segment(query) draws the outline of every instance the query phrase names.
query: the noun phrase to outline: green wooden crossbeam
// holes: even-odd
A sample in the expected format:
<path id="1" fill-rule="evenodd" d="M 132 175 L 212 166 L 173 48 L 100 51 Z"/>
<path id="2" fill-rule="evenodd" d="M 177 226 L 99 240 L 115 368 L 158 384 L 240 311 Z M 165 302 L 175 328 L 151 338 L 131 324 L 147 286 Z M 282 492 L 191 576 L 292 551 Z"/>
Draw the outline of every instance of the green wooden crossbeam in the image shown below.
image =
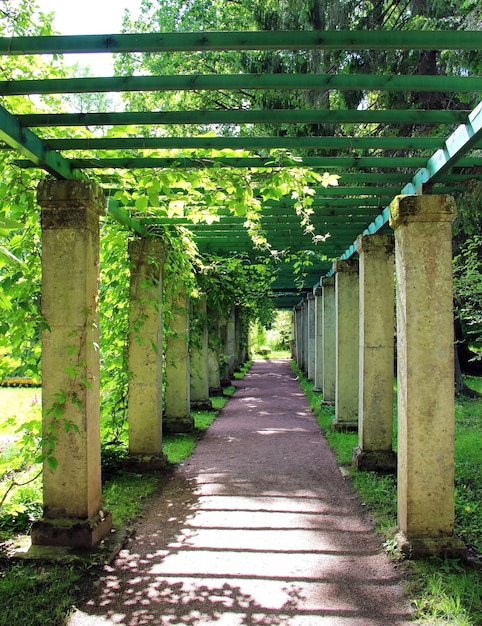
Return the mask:
<path id="1" fill-rule="evenodd" d="M 46 54 L 108 52 L 114 53 L 127 52 L 155 52 L 221 50 L 302 50 L 314 49 L 335 50 L 383 50 L 392 49 L 407 50 L 411 49 L 422 50 L 479 50 L 482 46 L 482 33 L 477 31 L 395 31 L 369 30 L 364 31 L 255 31 L 164 33 L 79 35 L 74 36 L 0 37 L 0 54 Z"/>
<path id="2" fill-rule="evenodd" d="M 478 77 L 410 75 L 328 74 L 263 74 L 168 75 L 158 76 L 138 76 L 38 79 L 7 81 L 0 81 L 0 95 L 6 96 L 40 94 L 99 93 L 111 92 L 160 91 L 249 90 L 323 90 L 402 91 L 433 92 L 482 92 L 482 79 Z"/>
<path id="3" fill-rule="evenodd" d="M 470 111 L 428 110 L 283 110 L 254 110 L 233 109 L 235 110 L 190 111 L 123 112 L 75 113 L 39 113 L 23 114 L 17 116 L 21 124 L 28 127 L 91 126 L 142 125 L 189 124 L 203 125 L 218 124 L 311 124 L 322 123 L 339 124 L 344 123 L 367 124 L 410 124 L 414 125 L 441 124 L 457 124 L 465 121 Z"/>
<path id="4" fill-rule="evenodd" d="M 29 129 L 21 126 L 16 118 L 0 105 L 0 139 L 21 154 L 29 159 L 36 166 L 44 169 L 51 174 L 60 179 L 71 179 L 76 177 L 69 162 L 64 159 L 61 155 L 48 148 L 45 142 L 43 141 Z"/>
<path id="5" fill-rule="evenodd" d="M 348 149 L 387 149 L 412 150 L 436 150 L 443 145 L 443 139 L 434 137 L 386 137 L 382 136 L 348 137 L 319 137 L 313 136 L 289 137 L 243 136 L 229 137 L 130 137 L 108 138 L 50 139 L 46 141 L 51 150 L 68 150 L 85 151 L 108 150 L 142 150 L 165 149 L 211 149 L 220 150 L 225 149 L 268 150 L 277 148 L 284 149 L 315 149 L 319 150 Z"/>
<path id="6" fill-rule="evenodd" d="M 166 168 L 193 169 L 219 167 L 256 168 L 301 167 L 317 169 L 335 170 L 337 173 L 346 168 L 353 169 L 363 169 L 368 168 L 385 169 L 406 168 L 411 169 L 424 167 L 428 161 L 423 157 L 305 157 L 297 160 L 287 157 L 281 160 L 275 158 L 249 157 L 206 157 L 200 158 L 180 156 L 176 158 L 159 158 L 155 157 L 135 158 L 124 157 L 114 158 L 74 159 L 67 160 L 73 168 L 90 169 L 135 169 Z M 482 157 L 467 157 L 457 161 L 457 167 L 466 168 L 478 167 L 482 166 Z M 41 167 L 38 163 L 27 160 L 17 160 L 13 162 L 18 166 L 24 168 Z"/>
<path id="7" fill-rule="evenodd" d="M 116 202 L 109 201 L 107 210 L 109 215 L 117 222 L 125 226 L 132 231 L 142 236 L 146 236 L 148 234 L 148 230 L 144 224 L 139 220 L 132 218 L 128 210 L 120 205 Z"/>

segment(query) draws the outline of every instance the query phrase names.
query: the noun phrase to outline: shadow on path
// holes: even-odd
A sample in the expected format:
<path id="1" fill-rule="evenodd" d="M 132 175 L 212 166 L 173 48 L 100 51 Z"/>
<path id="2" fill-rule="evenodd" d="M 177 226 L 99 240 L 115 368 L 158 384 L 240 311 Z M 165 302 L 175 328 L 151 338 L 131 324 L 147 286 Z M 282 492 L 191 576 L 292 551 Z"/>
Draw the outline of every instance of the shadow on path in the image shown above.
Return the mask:
<path id="1" fill-rule="evenodd" d="M 237 390 L 184 465 L 178 467 L 137 526 L 137 533 L 111 566 L 105 568 L 91 596 L 70 619 L 69 626 L 113 625 L 133 626 L 202 625 L 237 626 L 266 625 L 311 626 L 400 625 L 410 622 L 410 608 L 396 571 L 381 550 L 381 543 L 350 485 L 341 474 L 292 371 L 288 361 L 256 361 L 245 378 L 235 383 Z"/>

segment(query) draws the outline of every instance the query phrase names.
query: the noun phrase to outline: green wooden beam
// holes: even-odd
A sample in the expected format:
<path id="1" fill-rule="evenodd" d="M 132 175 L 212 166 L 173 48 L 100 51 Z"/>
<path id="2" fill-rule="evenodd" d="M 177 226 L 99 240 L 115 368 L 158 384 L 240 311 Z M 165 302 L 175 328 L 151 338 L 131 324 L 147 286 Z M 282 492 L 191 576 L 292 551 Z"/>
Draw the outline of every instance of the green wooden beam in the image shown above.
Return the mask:
<path id="1" fill-rule="evenodd" d="M 480 77 L 468 76 L 386 75 L 364 74 L 266 74 L 262 74 L 235 74 L 142 76 L 36 79 L 8 81 L 0 81 L 0 95 L 7 96 L 40 94 L 99 93 L 112 92 L 157 91 L 247 90 L 339 90 L 445 92 L 482 92 L 482 81 Z"/>
<path id="2" fill-rule="evenodd" d="M 144 224 L 138 219 L 132 218 L 128 210 L 120 205 L 116 202 L 108 201 L 108 214 L 117 222 L 125 226 L 130 230 L 140 235 L 145 236 L 148 234 L 148 230 Z"/>
<path id="3" fill-rule="evenodd" d="M 387 169 L 403 168 L 414 169 L 426 166 L 427 159 L 423 157 L 305 157 L 295 161 L 287 155 L 284 159 L 253 157 L 206 157 L 198 158 L 179 156 L 175 158 L 159 158 L 155 157 L 137 158 L 122 157 L 116 158 L 72 159 L 68 161 L 73 168 L 92 169 L 107 169 L 196 168 L 228 167 L 243 168 L 307 167 L 308 168 L 333 170 L 339 174 L 344 168 L 355 169 L 364 169 L 368 168 Z M 482 166 L 482 157 L 468 157 L 456 162 L 458 167 L 469 168 Z M 18 166 L 25 168 L 40 167 L 32 161 L 18 160 L 13 162 Z"/>
<path id="4" fill-rule="evenodd" d="M 342 31 L 259 31 L 156 33 L 80 35 L 72 36 L 4 37 L 0 38 L 0 53 L 10 55 L 108 52 L 112 53 L 127 52 L 155 52 L 221 50 L 301 50 L 313 49 L 334 50 L 383 50 L 392 49 L 407 50 L 411 49 L 422 50 L 479 50 L 482 46 L 482 33 L 478 31 L 459 31 L 455 30 L 439 31 L 378 30 Z"/>
<path id="5" fill-rule="evenodd" d="M 4 108 L 0 106 L 0 140 L 4 141 L 7 145 L 29 159 L 36 167 L 40 167 L 59 179 L 71 179 L 76 177 L 69 162 L 60 155 L 47 147 L 46 143 L 30 130 L 21 126 L 16 118 Z"/>
<path id="6" fill-rule="evenodd" d="M 311 136 L 295 137 L 281 137 L 249 136 L 223 137 L 145 137 L 50 139 L 46 140 L 50 149 L 57 150 L 96 151 L 101 150 L 139 150 L 168 149 L 213 149 L 217 150 L 228 149 L 260 150 L 281 149 L 315 149 L 319 150 L 350 149 L 386 149 L 411 150 L 435 150 L 441 147 L 444 142 L 443 138 L 429 137 L 386 137 L 382 136 L 348 137 L 315 137 Z"/>
<path id="7" fill-rule="evenodd" d="M 76 113 L 35 113 L 18 115 L 19 122 L 26 127 L 93 126 L 187 124 L 205 125 L 216 124 L 315 124 L 320 123 L 339 124 L 343 123 L 366 124 L 410 124 L 414 125 L 441 124 L 458 124 L 465 121 L 469 111 L 430 110 L 283 110 L 251 110 L 236 109 L 232 110 L 192 111 L 122 112 Z"/>

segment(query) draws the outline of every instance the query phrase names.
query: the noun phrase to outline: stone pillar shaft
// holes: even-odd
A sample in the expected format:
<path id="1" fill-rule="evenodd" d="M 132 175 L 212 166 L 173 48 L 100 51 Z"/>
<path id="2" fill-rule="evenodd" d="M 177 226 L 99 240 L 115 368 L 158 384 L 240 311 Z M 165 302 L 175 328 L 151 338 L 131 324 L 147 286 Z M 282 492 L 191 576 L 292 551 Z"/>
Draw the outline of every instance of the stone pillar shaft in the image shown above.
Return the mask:
<path id="1" fill-rule="evenodd" d="M 56 436 L 55 447 L 51 454 L 58 464 L 55 470 L 46 459 L 43 473 L 43 498 L 44 518 L 35 524 L 32 530 L 32 543 L 37 544 L 92 548 L 111 528 L 111 519 L 101 508 L 99 346 L 98 303 L 99 240 L 99 215 L 104 211 L 105 201 L 101 189 L 89 181 L 61 181 L 47 180 L 40 183 L 38 190 L 38 201 L 42 209 L 42 312 L 48 328 L 42 332 L 42 373 L 43 383 L 42 404 L 44 437 Z M 71 524 L 65 523 L 65 519 L 73 520 Z"/>
<path id="2" fill-rule="evenodd" d="M 212 406 L 209 395 L 208 343 L 207 314 L 206 298 L 202 296 L 200 298 L 191 301 L 192 309 L 192 319 L 190 331 L 190 370 L 191 374 L 190 381 L 190 392 L 191 408 L 198 410 L 210 410 Z"/>
<path id="3" fill-rule="evenodd" d="M 430 554 L 459 554 L 463 547 L 453 534 L 454 526 L 454 374 L 451 222 L 455 215 L 455 202 L 450 196 L 399 196 L 392 202 L 390 222 L 395 231 L 397 288 L 398 419 L 399 423 L 398 450 L 398 499 L 399 543 L 403 551 L 415 556 Z"/>
<path id="4" fill-rule="evenodd" d="M 307 294 L 307 321 L 308 327 L 307 332 L 308 336 L 307 349 L 307 378 L 312 381 L 314 381 L 315 369 L 315 350 L 316 346 L 315 343 L 316 339 L 315 316 L 315 298 L 313 294 Z"/>
<path id="5" fill-rule="evenodd" d="M 166 361 L 165 374 L 166 378 L 165 401 L 165 413 L 163 422 L 164 432 L 191 432 L 194 426 L 193 418 L 190 413 L 190 379 L 189 356 L 189 300 L 184 285 L 179 284 L 175 291 L 171 291 L 165 303 L 166 312 L 169 311 L 169 322 L 167 326 L 166 353 Z"/>
<path id="6" fill-rule="evenodd" d="M 336 381 L 335 420 L 332 425 L 335 430 L 355 430 L 358 426 L 358 399 L 359 375 L 358 371 L 359 359 L 359 291 L 358 260 L 350 259 L 343 261 L 335 261 L 336 323 Z"/>
<path id="7" fill-rule="evenodd" d="M 302 313 L 301 304 L 297 304 L 294 309 L 295 335 L 295 339 L 296 361 L 298 366 L 301 370 L 302 350 Z"/>
<path id="8" fill-rule="evenodd" d="M 136 466 L 140 463 L 153 464 L 161 468 L 165 461 L 162 450 L 162 277 L 165 252 L 163 243 L 158 239 L 140 238 L 129 242 L 129 254 L 131 265 L 128 356 L 129 379 L 128 415 L 129 455 L 132 461 L 136 459 Z"/>
<path id="9" fill-rule="evenodd" d="M 359 445 L 354 451 L 354 461 L 357 467 L 375 470 L 396 470 L 396 457 L 392 450 L 393 426 L 394 334 L 394 240 L 391 234 L 376 234 L 372 235 L 361 235 L 357 240 L 357 251 L 359 255 L 360 283 L 360 325 L 359 380 Z"/>
<path id="10" fill-rule="evenodd" d="M 322 392 L 323 388 L 323 329 L 322 288 L 318 287 L 314 290 L 315 302 L 315 355 L 314 378 L 314 390 Z"/>
<path id="11" fill-rule="evenodd" d="M 306 376 L 308 372 L 308 301 L 305 295 L 302 301 L 302 307 L 301 311 L 302 319 L 302 350 L 301 369 Z"/>
<path id="12" fill-rule="evenodd" d="M 322 318 L 323 330 L 322 339 L 323 361 L 323 402 L 329 404 L 335 404 L 336 386 L 336 314 L 335 281 L 334 276 L 322 278 Z"/>

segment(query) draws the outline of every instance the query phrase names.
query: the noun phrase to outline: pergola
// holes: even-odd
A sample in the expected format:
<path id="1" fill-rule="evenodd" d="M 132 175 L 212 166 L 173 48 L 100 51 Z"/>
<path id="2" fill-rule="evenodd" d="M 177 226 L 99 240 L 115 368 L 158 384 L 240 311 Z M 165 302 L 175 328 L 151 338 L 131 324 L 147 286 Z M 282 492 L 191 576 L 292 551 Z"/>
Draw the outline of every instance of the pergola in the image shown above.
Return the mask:
<path id="1" fill-rule="evenodd" d="M 463 194 L 467 181 L 481 178 L 482 102 L 473 111 L 427 110 L 256 110 L 252 109 L 19 114 L 9 103 L 9 96 L 44 94 L 141 91 L 232 90 L 337 90 L 475 93 L 482 91 L 482 77 L 467 76 L 309 74 L 127 76 L 1 81 L 0 136 L 6 148 L 18 151 L 17 167 L 43 169 L 54 178 L 42 181 L 37 197 L 42 210 L 43 313 L 50 328 L 43 335 L 44 422 L 53 425 L 59 390 L 68 389 L 61 415 L 65 423 L 76 425 L 77 435 L 57 429 L 56 455 L 60 458 L 60 472 L 44 466 L 44 518 L 35 524 L 32 537 L 36 544 L 92 547 L 110 531 L 111 521 L 101 505 L 100 469 L 97 275 L 99 255 L 99 217 L 106 207 L 100 186 L 89 179 L 89 171 L 108 170 L 112 186 L 112 170 L 226 167 L 238 168 L 307 167 L 340 175 L 340 186 L 315 188 L 311 220 L 316 238 L 304 233 L 291 201 L 285 199 L 263 202 L 261 220 L 271 251 L 317 252 L 302 289 L 295 285 L 294 264 L 284 261 L 274 286 L 277 307 L 295 307 L 296 358 L 309 372 L 313 353 L 322 345 L 323 376 L 323 399 L 335 402 L 335 428 L 359 430 L 358 464 L 380 468 L 398 461 L 400 545 L 409 554 L 463 555 L 464 547 L 453 534 L 453 326 L 451 224 L 456 211 L 452 195 Z M 188 212 L 181 218 L 145 217 L 109 200 L 108 214 L 137 234 L 129 248 L 131 264 L 130 315 L 144 318 L 138 336 L 129 340 L 129 450 L 133 459 L 147 467 L 162 462 L 162 430 L 172 417 L 162 415 L 162 325 L 159 298 L 163 259 L 162 240 L 147 236 L 156 222 L 182 224 L 192 230 L 201 253 L 260 255 L 247 233 L 245 219 L 220 206 L 220 221 L 211 224 L 193 223 Z M 480 50 L 482 32 L 314 31 L 305 32 L 216 32 L 2 38 L 0 53 L 6 55 L 93 52 L 134 53 L 267 50 Z M 162 125 L 252 125 L 322 123 L 341 129 L 332 136 L 158 136 L 145 128 Z M 167 385 L 185 402 L 184 414 L 171 419 L 177 427 L 193 426 L 189 417 L 188 308 L 185 292 L 176 303 L 176 335 L 183 339 L 184 364 L 176 362 L 176 376 Z M 393 296 L 393 256 L 397 272 L 398 404 L 399 432 L 397 460 L 392 449 L 394 315 Z M 48 138 L 51 128 L 130 125 L 139 131 L 115 137 Z M 400 136 L 403 125 L 443 128 L 441 136 Z M 357 136 L 347 128 L 386 125 L 388 133 Z M 239 156 L 218 154 L 224 148 L 244 150 Z M 291 150 L 277 161 L 270 150 Z M 321 342 L 317 319 L 322 319 Z M 162 149 L 162 158 L 151 153 Z"/>
<path id="2" fill-rule="evenodd" d="M 340 175 L 339 187 L 314 188 L 312 224 L 316 235 L 330 235 L 322 241 L 304 233 L 290 199 L 263 202 L 261 223 L 272 251 L 314 251 L 320 254 L 308 269 L 303 291 L 310 291 L 331 268 L 334 259 L 354 256 L 357 235 L 388 230 L 388 206 L 395 195 L 425 191 L 456 196 L 463 193 L 468 180 L 481 177 L 482 157 L 477 149 L 482 139 L 482 105 L 472 111 L 351 109 L 323 110 L 267 110 L 239 109 L 225 110 L 157 111 L 18 114 L 9 104 L 9 96 L 40 94 L 75 94 L 137 91 L 236 90 L 335 90 L 439 92 L 482 92 L 482 78 L 473 76 L 368 75 L 328 74 L 272 74 L 127 76 L 0 81 L 0 92 L 6 105 L 0 111 L 0 136 L 6 147 L 16 150 L 22 158 L 15 163 L 22 168 L 41 168 L 58 179 L 87 177 L 92 170 L 230 167 L 236 168 L 307 167 Z M 482 32 L 371 31 L 281 32 L 250 32 L 159 33 L 1 38 L 0 54 L 11 55 L 90 53 L 139 53 L 268 50 L 478 50 L 482 45 Z M 209 125 L 216 129 L 220 124 L 253 125 L 267 123 L 288 125 L 324 123 L 340 129 L 334 136 L 238 136 L 146 137 L 146 127 L 174 124 Z M 201 253 L 258 255 L 244 225 L 245 219 L 219 207 L 221 218 L 216 224 L 191 223 L 188 210 L 183 218 L 159 218 L 159 222 L 184 224 L 194 232 Z M 50 139 L 45 136 L 52 128 L 116 126 L 138 127 L 138 136 L 95 137 Z M 295 286 L 292 262 L 277 263 L 277 279 L 273 286 L 276 306 L 291 308 L 300 298 L 300 288 Z M 141 234 L 153 220 L 131 220 L 128 210 L 109 200 L 109 214 Z M 398 129 L 406 124 L 442 128 L 441 136 L 400 136 Z M 389 132 L 355 136 L 352 128 L 381 125 Z M 225 148 L 244 151 L 240 157 L 207 156 L 210 149 L 219 151 Z M 269 151 L 286 149 L 296 156 L 275 160 Z M 163 150 L 163 158 L 151 155 L 155 150 Z M 108 156 L 97 157 L 97 150 Z"/>

